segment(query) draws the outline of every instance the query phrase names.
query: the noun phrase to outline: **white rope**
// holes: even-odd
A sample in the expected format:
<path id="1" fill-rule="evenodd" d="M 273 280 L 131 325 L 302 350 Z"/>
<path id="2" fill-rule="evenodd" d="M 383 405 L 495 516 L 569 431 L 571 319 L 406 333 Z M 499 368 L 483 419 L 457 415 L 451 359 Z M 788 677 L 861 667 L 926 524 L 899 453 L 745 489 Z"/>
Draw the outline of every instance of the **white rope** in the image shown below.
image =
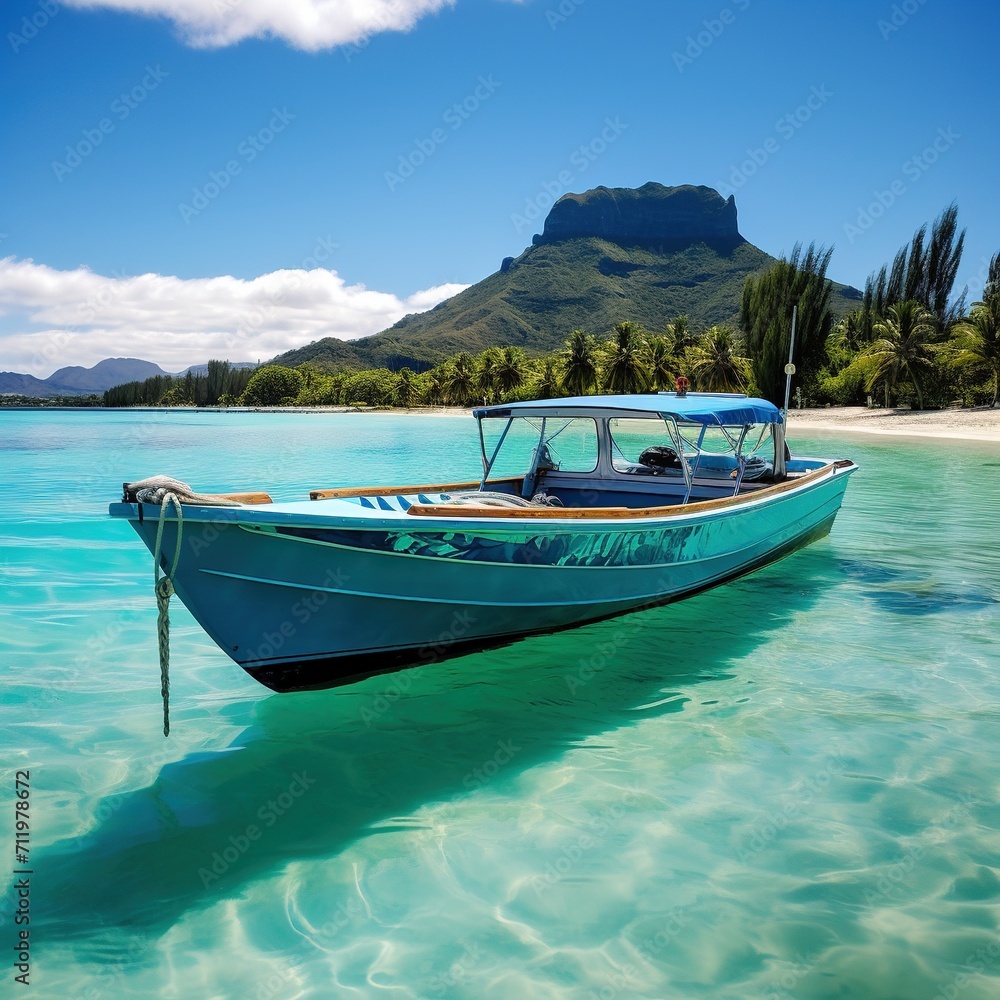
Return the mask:
<path id="1" fill-rule="evenodd" d="M 183 515 L 180 499 L 172 492 L 168 492 L 163 495 L 161 503 L 154 552 L 154 592 L 156 597 L 158 612 L 157 630 L 161 681 L 161 696 L 163 704 L 163 733 L 166 738 L 169 734 L 169 601 L 174 592 L 173 577 L 179 561 L 182 539 Z M 166 513 L 168 504 L 173 506 L 176 512 L 176 543 L 170 570 L 161 576 L 160 560 L 162 539 Z"/>
<path id="2" fill-rule="evenodd" d="M 167 476 L 159 475 L 131 483 L 123 484 L 127 494 L 134 497 L 136 501 L 158 505 L 163 505 L 167 496 L 172 495 L 181 502 L 206 506 L 242 506 L 241 502 L 219 494 L 205 494 L 194 492 L 188 484 Z"/>

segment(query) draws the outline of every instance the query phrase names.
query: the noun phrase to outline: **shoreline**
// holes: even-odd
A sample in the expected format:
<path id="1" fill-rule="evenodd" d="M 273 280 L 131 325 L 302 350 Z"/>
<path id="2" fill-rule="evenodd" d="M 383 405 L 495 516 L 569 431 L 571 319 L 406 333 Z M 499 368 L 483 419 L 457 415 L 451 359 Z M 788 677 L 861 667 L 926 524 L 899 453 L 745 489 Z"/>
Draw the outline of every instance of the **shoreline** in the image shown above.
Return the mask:
<path id="1" fill-rule="evenodd" d="M 964 409 L 930 410 L 869 409 L 865 407 L 826 407 L 789 411 L 787 425 L 789 434 L 805 433 L 811 430 L 838 433 L 856 433 L 886 436 L 969 440 L 1000 442 L 1000 408 L 982 407 Z M 367 411 L 375 414 L 411 414 L 446 417 L 469 416 L 469 408 L 437 406 L 422 408 L 395 408 Z"/>
<path id="2" fill-rule="evenodd" d="M 935 438 L 1000 443 L 1000 408 L 983 407 L 921 411 L 859 407 L 790 409 L 787 420 L 787 432 L 791 435 L 813 431 L 915 438 Z M 437 406 L 403 408 L 357 409 L 343 406 L 273 407 L 37 407 L 16 405 L 0 407 L 0 411 L 111 412 L 202 414 L 282 413 L 308 415 L 364 414 L 397 416 L 409 415 L 471 419 L 471 407 Z"/>
<path id="3" fill-rule="evenodd" d="M 787 424 L 789 435 L 812 430 L 840 433 L 853 433 L 915 438 L 929 438 L 1000 442 L 1000 408 L 984 407 L 923 411 L 888 409 L 869 409 L 865 407 L 833 407 L 818 409 L 789 410 Z"/>

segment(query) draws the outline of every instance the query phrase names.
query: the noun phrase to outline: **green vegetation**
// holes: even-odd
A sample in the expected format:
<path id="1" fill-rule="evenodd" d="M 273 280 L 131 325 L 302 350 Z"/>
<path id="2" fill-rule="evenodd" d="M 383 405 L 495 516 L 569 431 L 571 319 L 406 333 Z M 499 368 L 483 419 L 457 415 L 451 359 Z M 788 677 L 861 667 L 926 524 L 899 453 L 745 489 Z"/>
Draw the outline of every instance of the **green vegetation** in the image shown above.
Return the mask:
<path id="1" fill-rule="evenodd" d="M 991 373 L 993 392 L 991 406 L 996 407 L 1000 396 L 1000 253 L 996 253 L 990 262 L 989 275 L 984 291 L 983 300 L 974 304 L 968 317 L 957 323 L 955 327 L 955 346 L 957 350 L 954 359 L 958 366 Z"/>
<path id="2" fill-rule="evenodd" d="M 687 374 L 694 388 L 727 387 L 727 391 L 747 389 L 751 362 L 740 354 L 740 338 L 731 328 L 716 326 L 695 337 L 686 316 L 679 316 L 660 335 L 648 333 L 641 325 L 628 321 L 618 323 L 612 336 L 601 341 L 579 330 L 573 331 L 562 349 L 533 357 L 516 347 L 488 348 L 477 355 L 465 350 L 421 374 L 406 367 L 396 373 L 387 368 L 329 371 L 310 361 L 295 368 L 271 363 L 244 374 L 247 383 L 240 397 L 222 394 L 219 405 L 364 406 L 368 407 L 438 405 L 468 406 L 505 401 L 587 393 L 592 391 L 631 392 L 671 387 L 677 374 Z M 105 393 L 107 400 L 138 397 L 136 404 L 191 405 L 182 380 L 160 378 L 118 387 Z"/>
<path id="3" fill-rule="evenodd" d="M 841 319 L 825 342 L 825 362 L 803 373 L 803 392 L 812 403 L 861 404 L 878 400 L 885 406 L 941 407 L 951 405 L 996 405 L 1000 363 L 1000 253 L 993 257 L 982 299 L 966 314 L 964 293 L 954 296 L 954 287 L 964 245 L 965 231 L 958 232 L 958 208 L 953 204 L 944 209 L 929 229 L 921 225 L 910 242 L 899 249 L 891 265 L 886 264 L 868 278 L 861 306 Z"/>
<path id="4" fill-rule="evenodd" d="M 228 362 L 212 360 L 208 364 L 208 372 L 204 375 L 195 375 L 189 371 L 184 377 L 157 376 L 141 381 L 128 382 L 106 390 L 103 396 L 103 405 L 108 407 L 149 406 L 195 406 L 234 405 L 246 388 L 255 369 L 231 367 Z"/>
<path id="5" fill-rule="evenodd" d="M 578 328 L 602 338 L 610 335 L 616 324 L 626 319 L 652 330 L 662 329 L 664 317 L 687 315 L 697 331 L 718 324 L 737 325 L 744 280 L 773 264 L 775 259 L 744 240 L 728 246 L 712 246 L 700 241 L 679 249 L 665 249 L 643 244 L 625 246 L 595 237 L 578 237 L 529 247 L 505 271 L 493 274 L 431 310 L 406 317 L 381 334 L 349 342 L 326 338 L 274 358 L 272 362 L 294 368 L 309 360 L 329 371 L 383 367 L 396 371 L 406 366 L 417 372 L 425 371 L 464 350 L 477 356 L 490 347 L 518 347 L 534 358 L 561 348 L 572 331 Z M 860 291 L 834 284 L 830 304 L 837 317 L 860 304 Z"/>
<path id="6" fill-rule="evenodd" d="M 862 315 L 858 317 L 866 330 L 871 328 L 867 325 L 886 315 L 891 307 L 907 301 L 918 301 L 932 313 L 939 333 L 945 333 L 960 316 L 964 301 L 953 302 L 951 296 L 964 245 L 965 231 L 957 232 L 957 207 L 953 203 L 943 211 L 932 226 L 930 244 L 925 246 L 927 230 L 926 224 L 918 229 L 911 242 L 898 250 L 890 270 L 887 264 L 867 280 Z"/>
<path id="7" fill-rule="evenodd" d="M 830 249 L 796 245 L 789 257 L 775 261 L 744 242 L 726 253 L 700 244 L 667 254 L 640 247 L 629 249 L 590 238 L 543 243 L 526 252 L 504 275 L 495 275 L 425 314 L 408 318 L 383 335 L 325 350 L 323 341 L 251 371 L 212 361 L 206 376 L 160 377 L 116 387 L 104 394 L 105 405 L 465 406 L 596 392 L 627 393 L 671 389 L 679 376 L 689 379 L 692 391 L 744 391 L 782 403 L 793 306 L 797 308 L 795 384 L 804 404 L 933 406 L 996 404 L 1000 390 L 1000 252 L 993 258 L 982 298 L 965 314 L 964 298 L 951 295 L 964 243 L 955 206 L 948 206 L 929 229 L 923 225 L 893 261 L 869 278 L 863 298 L 826 279 Z M 668 269 L 678 311 L 667 311 L 654 289 Z M 595 271 L 630 292 L 613 295 L 594 277 Z M 539 324 L 547 316 L 544 339 L 523 322 L 529 312 Z M 507 329 L 507 342 L 487 343 Z M 376 366 L 362 362 L 373 355 L 382 359 Z M 688 286 L 677 276 L 694 273 Z"/>
<path id="8" fill-rule="evenodd" d="M 651 381 L 647 354 L 649 346 L 644 342 L 641 329 L 631 322 L 621 322 L 615 328 L 613 338 L 605 352 L 601 383 L 602 390 L 609 393 L 634 393 L 648 391 Z"/>
<path id="9" fill-rule="evenodd" d="M 887 316 L 873 327 L 876 339 L 863 353 L 862 358 L 868 361 L 865 383 L 865 388 L 870 392 L 880 381 L 885 389 L 886 406 L 902 375 L 910 381 L 916 394 L 918 409 L 922 409 L 921 373 L 933 368 L 935 328 L 934 315 L 919 302 L 911 299 L 889 307 Z"/>
<path id="10" fill-rule="evenodd" d="M 716 326 L 707 331 L 700 343 L 688 349 L 687 356 L 691 373 L 697 385 L 707 391 L 716 392 L 736 392 L 744 390 L 750 381 L 753 367 L 749 359 L 741 355 L 741 344 L 735 330 L 725 326 Z"/>
<path id="11" fill-rule="evenodd" d="M 591 391 L 596 384 L 598 376 L 597 359 L 593 338 L 576 328 L 572 333 L 560 358 L 563 370 L 561 387 L 569 396 L 584 395 Z"/>
<path id="12" fill-rule="evenodd" d="M 67 408 L 76 408 L 99 407 L 105 405 L 100 394 L 90 394 L 82 396 L 55 396 L 45 397 L 27 396 L 16 393 L 3 393 L 0 397 L 0 407 Z"/>
<path id="13" fill-rule="evenodd" d="M 251 376 L 240 401 L 245 405 L 259 405 L 266 406 L 293 405 L 303 386 L 305 379 L 303 373 L 295 369 L 274 365 L 257 368 Z"/>
<path id="14" fill-rule="evenodd" d="M 815 371 L 820 365 L 833 320 L 830 304 L 831 286 L 825 275 L 833 249 L 816 248 L 812 243 L 803 258 L 800 244 L 796 244 L 789 258 L 780 260 L 760 275 L 748 278 L 743 289 L 740 324 L 745 333 L 759 394 L 778 405 L 782 405 L 785 385 L 784 366 L 788 361 L 793 309 L 797 311 L 793 362 L 807 373 Z"/>

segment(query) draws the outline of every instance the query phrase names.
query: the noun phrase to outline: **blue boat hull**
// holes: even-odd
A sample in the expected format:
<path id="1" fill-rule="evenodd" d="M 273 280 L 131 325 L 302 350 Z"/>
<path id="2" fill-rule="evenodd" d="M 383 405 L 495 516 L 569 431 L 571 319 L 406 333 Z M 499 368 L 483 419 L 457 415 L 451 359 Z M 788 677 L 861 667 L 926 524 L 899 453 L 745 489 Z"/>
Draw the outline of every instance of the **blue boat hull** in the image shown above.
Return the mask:
<path id="1" fill-rule="evenodd" d="M 530 635 L 558 630 L 685 598 L 754 570 L 828 533 L 841 503 L 851 467 L 773 497 L 700 513 L 573 522 L 559 519 L 531 522 L 482 518 L 351 518 L 268 515 L 267 509 L 184 507 L 181 557 L 173 580 L 177 594 L 216 643 L 254 678 L 276 691 L 329 687 L 415 664 L 428 664 Z M 126 503 L 112 505 L 111 514 L 128 518 L 151 552 L 155 547 L 158 509 Z M 177 522 L 167 516 L 160 553 L 174 552 Z"/>

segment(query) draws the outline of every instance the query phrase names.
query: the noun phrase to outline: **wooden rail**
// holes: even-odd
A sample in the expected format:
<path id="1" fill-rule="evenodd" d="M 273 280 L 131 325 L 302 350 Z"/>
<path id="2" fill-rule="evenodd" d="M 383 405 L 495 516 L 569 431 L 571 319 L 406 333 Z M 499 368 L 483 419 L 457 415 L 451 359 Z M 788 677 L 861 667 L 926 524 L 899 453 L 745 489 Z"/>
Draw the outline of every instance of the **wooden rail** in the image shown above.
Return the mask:
<path id="1" fill-rule="evenodd" d="M 837 469 L 853 465 L 851 461 L 836 461 L 795 479 L 756 490 L 750 495 L 732 496 L 686 504 L 640 508 L 612 507 L 603 508 L 595 507 L 504 507 L 439 504 L 415 504 L 408 507 L 407 514 L 416 516 L 535 519 L 618 519 L 679 516 L 722 509 L 778 495 L 829 475 Z"/>
<path id="2" fill-rule="evenodd" d="M 273 502 L 269 494 L 262 491 L 256 492 L 240 492 L 219 494 L 219 496 L 248 505 L 269 504 Z"/>

